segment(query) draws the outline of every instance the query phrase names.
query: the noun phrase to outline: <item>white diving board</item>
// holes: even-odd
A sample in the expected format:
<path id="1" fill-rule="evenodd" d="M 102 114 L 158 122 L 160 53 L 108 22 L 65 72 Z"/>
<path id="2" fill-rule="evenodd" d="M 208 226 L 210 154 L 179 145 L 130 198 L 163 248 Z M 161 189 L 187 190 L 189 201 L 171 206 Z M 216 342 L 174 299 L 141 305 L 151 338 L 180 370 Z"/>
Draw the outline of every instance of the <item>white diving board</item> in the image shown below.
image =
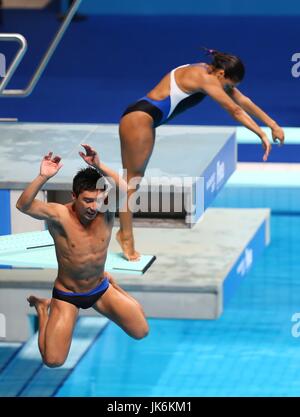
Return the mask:
<path id="1" fill-rule="evenodd" d="M 136 239 L 140 244 L 139 249 L 144 252 L 155 246 L 158 260 L 148 272 L 143 280 L 138 280 L 132 275 L 128 274 L 116 275 L 117 282 L 139 300 L 143 306 L 144 310 L 149 317 L 169 318 L 216 319 L 221 316 L 226 306 L 242 285 L 253 265 L 255 265 L 270 241 L 270 209 L 237 209 L 209 208 L 205 213 L 201 222 L 191 229 L 136 229 Z M 116 243 L 112 241 L 111 250 L 115 249 Z"/>
<path id="2" fill-rule="evenodd" d="M 48 231 L 37 231 L 10 235 L 0 236 L 0 265 L 14 267 L 56 269 L 58 268 L 53 239 Z M 107 258 L 105 265 L 105 270 L 109 272 L 127 273 L 136 274 L 144 274 L 154 261 L 157 257 L 150 255 L 142 255 L 140 260 L 136 262 L 128 262 L 122 255 L 122 253 L 115 253 L 109 252 Z"/>
<path id="3" fill-rule="evenodd" d="M 171 226 L 176 225 L 191 227 L 200 219 L 236 168 L 237 148 L 234 128 L 203 126 L 163 126 L 158 128 L 153 152 L 138 193 L 140 203 L 136 221 L 150 227 L 168 225 L 167 218 L 172 220 Z M 100 124 L 53 124 L 16 123 L 0 125 L 0 190 L 22 191 L 38 173 L 42 156 L 52 151 L 62 157 L 64 166 L 59 172 L 44 185 L 43 190 L 48 191 L 48 201 L 69 202 L 73 177 L 78 170 L 86 165 L 78 154 L 81 143 L 89 143 L 98 150 L 101 160 L 117 171 L 122 168 L 118 125 Z M 170 195 L 170 207 L 163 206 L 162 200 Z"/>

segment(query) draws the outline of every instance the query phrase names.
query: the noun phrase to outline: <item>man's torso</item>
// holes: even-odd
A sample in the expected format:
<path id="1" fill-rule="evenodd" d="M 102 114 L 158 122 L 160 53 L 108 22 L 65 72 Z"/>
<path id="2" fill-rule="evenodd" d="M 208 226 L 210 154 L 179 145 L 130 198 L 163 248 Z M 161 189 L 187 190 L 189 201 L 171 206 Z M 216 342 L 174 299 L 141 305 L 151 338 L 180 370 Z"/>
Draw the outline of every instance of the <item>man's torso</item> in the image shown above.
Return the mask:
<path id="1" fill-rule="evenodd" d="M 113 221 L 113 214 L 107 213 L 98 213 L 95 219 L 87 225 L 83 225 L 72 211 L 72 205 L 68 204 L 64 206 L 68 210 L 62 210 L 61 219 L 59 223 L 48 222 L 49 231 L 54 240 L 58 264 L 58 273 L 55 285 L 59 290 L 66 291 L 83 292 L 91 289 L 100 283 L 103 278 L 104 267 L 107 255 L 107 251 L 111 236 Z"/>

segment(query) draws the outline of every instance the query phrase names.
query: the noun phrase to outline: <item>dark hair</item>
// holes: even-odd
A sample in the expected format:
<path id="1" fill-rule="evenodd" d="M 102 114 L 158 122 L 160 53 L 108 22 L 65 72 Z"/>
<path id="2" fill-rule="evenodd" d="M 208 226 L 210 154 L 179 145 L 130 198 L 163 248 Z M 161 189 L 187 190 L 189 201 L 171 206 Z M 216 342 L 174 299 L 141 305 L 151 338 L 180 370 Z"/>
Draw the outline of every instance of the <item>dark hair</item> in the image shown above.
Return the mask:
<path id="1" fill-rule="evenodd" d="M 212 59 L 211 65 L 217 69 L 223 69 L 225 78 L 229 78 L 235 82 L 239 82 L 243 80 L 245 73 L 245 67 L 243 63 L 239 57 L 212 49 L 202 48 L 206 51 L 207 55 L 211 55 Z"/>
<path id="2" fill-rule="evenodd" d="M 91 167 L 89 167 L 79 170 L 73 179 L 73 191 L 77 198 L 81 192 L 86 191 L 95 191 L 96 189 L 96 185 L 99 178 L 103 177 L 103 174 L 102 174 L 97 170 Z"/>

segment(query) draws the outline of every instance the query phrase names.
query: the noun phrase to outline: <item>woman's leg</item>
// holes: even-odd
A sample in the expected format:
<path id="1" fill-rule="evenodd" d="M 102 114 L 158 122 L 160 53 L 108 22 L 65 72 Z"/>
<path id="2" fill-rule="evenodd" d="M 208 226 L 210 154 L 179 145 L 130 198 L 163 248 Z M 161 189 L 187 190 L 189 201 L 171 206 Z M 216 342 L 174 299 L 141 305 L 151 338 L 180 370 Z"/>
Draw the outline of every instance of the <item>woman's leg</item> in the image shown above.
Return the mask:
<path id="1" fill-rule="evenodd" d="M 153 118 L 146 113 L 137 111 L 128 114 L 121 119 L 119 130 L 120 137 L 123 168 L 127 170 L 127 179 L 128 183 L 134 178 L 138 179 L 135 184 L 139 183 L 144 175 L 147 165 L 153 150 L 155 138 L 155 130 L 153 127 Z M 135 249 L 133 231 L 133 214 L 130 210 L 129 205 L 130 198 L 137 188 L 128 190 L 126 207 L 123 207 L 119 214 L 120 222 L 120 229 L 117 234 L 117 239 L 123 251 L 124 256 L 129 260 L 138 260 L 140 255 Z"/>

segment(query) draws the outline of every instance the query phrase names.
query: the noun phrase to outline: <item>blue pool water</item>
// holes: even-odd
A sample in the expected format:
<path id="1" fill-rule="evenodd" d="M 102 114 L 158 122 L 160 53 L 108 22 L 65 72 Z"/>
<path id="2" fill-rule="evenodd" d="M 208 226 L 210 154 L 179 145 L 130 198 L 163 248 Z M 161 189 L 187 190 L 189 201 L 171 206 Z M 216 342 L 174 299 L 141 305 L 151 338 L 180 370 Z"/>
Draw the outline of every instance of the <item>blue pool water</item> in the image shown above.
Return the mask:
<path id="1" fill-rule="evenodd" d="M 216 321 L 150 319 L 151 334 L 144 340 L 138 341 L 132 340 L 113 324 L 109 324 L 56 394 L 58 396 L 300 396 L 300 338 L 292 336 L 292 315 L 300 310 L 300 216 L 272 216 L 271 224 L 272 242 L 241 285 L 220 319 Z"/>

